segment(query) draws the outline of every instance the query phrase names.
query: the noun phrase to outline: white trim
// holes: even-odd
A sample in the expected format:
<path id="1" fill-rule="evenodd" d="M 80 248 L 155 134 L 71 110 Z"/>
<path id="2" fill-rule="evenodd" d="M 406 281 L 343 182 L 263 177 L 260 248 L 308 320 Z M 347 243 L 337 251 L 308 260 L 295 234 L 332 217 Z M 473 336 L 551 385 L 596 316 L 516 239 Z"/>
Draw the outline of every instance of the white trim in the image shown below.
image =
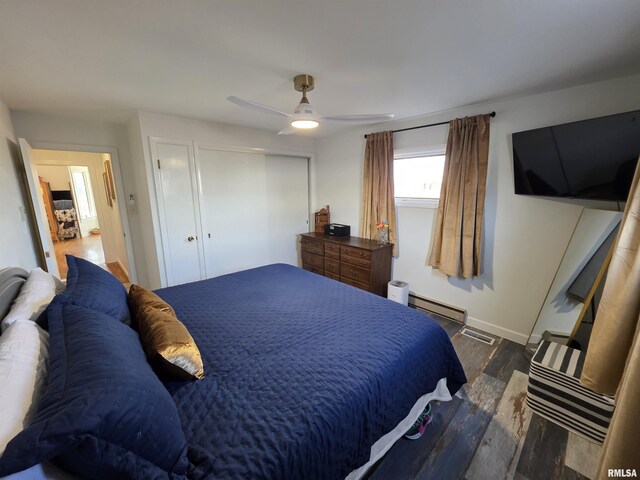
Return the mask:
<path id="1" fill-rule="evenodd" d="M 446 144 L 440 144 L 434 145 L 424 149 L 415 150 L 409 149 L 394 149 L 394 160 L 399 159 L 421 157 L 434 156 L 438 156 L 445 155 L 446 151 Z"/>
<path id="2" fill-rule="evenodd" d="M 430 402 L 435 400 L 440 401 L 448 401 L 453 400 L 446 385 L 447 381 L 446 378 L 441 378 L 438 382 L 434 391 L 424 395 L 416 402 L 407 416 L 392 430 L 375 442 L 371 448 L 370 459 L 362 466 L 354 470 L 347 476 L 345 480 L 356 480 L 362 478 L 366 473 L 378 460 L 384 456 L 387 452 L 410 428 Z"/>
<path id="3" fill-rule="evenodd" d="M 522 345 L 526 345 L 529 337 L 526 335 L 515 331 L 491 324 L 473 317 L 467 316 L 466 326 L 467 325 L 501 337 Z"/>
<path id="4" fill-rule="evenodd" d="M 439 198 L 417 198 L 399 197 L 394 198 L 395 206 L 399 208 L 416 208 L 433 209 L 437 209 L 439 204 Z"/>
<path id="5" fill-rule="evenodd" d="M 120 219 L 125 238 L 125 245 L 127 253 L 127 258 L 129 266 L 129 278 L 132 283 L 138 283 L 137 271 L 134 254 L 128 214 L 126 206 L 126 198 L 124 192 L 124 185 L 122 177 L 119 157 L 117 148 L 108 146 L 73 144 L 50 142 L 34 141 L 31 145 L 33 149 L 80 152 L 103 153 L 109 154 L 111 158 L 112 168 L 116 190 L 116 195 L 119 200 L 117 203 L 120 215 Z"/>

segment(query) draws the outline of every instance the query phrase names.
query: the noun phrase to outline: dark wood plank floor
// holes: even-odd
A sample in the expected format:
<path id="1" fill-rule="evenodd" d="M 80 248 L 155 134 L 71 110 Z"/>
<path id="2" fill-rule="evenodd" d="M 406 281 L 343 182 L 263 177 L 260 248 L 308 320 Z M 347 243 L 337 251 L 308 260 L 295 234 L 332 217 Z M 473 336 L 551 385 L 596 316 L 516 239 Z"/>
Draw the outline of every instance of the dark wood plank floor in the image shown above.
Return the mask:
<path id="1" fill-rule="evenodd" d="M 367 475 L 370 480 L 435 479 L 451 480 L 462 479 L 470 480 L 483 479 L 516 478 L 520 480 L 584 479 L 588 478 L 564 464 L 569 433 L 565 430 L 526 409 L 524 387 L 530 361 L 524 356 L 524 346 L 498 337 L 493 345 L 488 345 L 460 334 L 463 325 L 441 317 L 435 317 L 450 337 L 467 375 L 469 382 L 451 402 L 433 402 L 434 419 L 421 439 L 412 441 L 404 438 L 398 441 Z M 494 447 L 502 450 L 491 451 Z"/>

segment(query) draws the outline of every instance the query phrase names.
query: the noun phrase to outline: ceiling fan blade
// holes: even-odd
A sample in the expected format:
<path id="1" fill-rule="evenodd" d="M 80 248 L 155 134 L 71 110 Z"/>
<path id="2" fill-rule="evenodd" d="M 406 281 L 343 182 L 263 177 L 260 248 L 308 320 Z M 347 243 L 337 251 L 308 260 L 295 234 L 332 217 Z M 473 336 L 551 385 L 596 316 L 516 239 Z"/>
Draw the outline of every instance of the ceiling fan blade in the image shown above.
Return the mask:
<path id="1" fill-rule="evenodd" d="M 234 96 L 230 96 L 226 99 L 236 105 L 265 113 L 269 113 L 276 114 L 283 116 L 290 117 L 291 115 L 283 112 L 271 107 L 255 102 L 247 100 Z"/>
<path id="2" fill-rule="evenodd" d="M 286 127 L 282 130 L 278 132 L 278 135 L 287 135 L 292 134 L 297 132 L 298 131 L 294 128 L 290 126 L 289 126 L 287 127 Z"/>
<path id="3" fill-rule="evenodd" d="M 346 115 L 328 116 L 324 116 L 320 117 L 320 119 L 327 122 L 336 123 L 373 123 L 386 121 L 390 120 L 394 118 L 394 114 L 364 114 L 362 115 Z"/>

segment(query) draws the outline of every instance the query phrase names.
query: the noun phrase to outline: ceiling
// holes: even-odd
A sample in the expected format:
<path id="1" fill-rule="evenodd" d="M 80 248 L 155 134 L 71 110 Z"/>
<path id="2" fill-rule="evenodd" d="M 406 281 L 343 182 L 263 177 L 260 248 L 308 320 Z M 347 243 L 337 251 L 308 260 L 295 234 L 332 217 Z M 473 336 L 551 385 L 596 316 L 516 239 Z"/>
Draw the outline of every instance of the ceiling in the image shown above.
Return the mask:
<path id="1" fill-rule="evenodd" d="M 285 118 L 248 111 L 225 101 L 230 94 L 292 112 L 300 96 L 293 89 L 292 77 L 302 72 L 314 75 L 317 88 L 308 96 L 321 115 L 376 113 L 395 113 L 398 120 L 472 104 L 540 92 L 640 72 L 640 1 L 636 0 L 315 0 L 107 0 L 0 0 L 0 97 L 10 108 L 123 122 L 137 109 L 267 129 L 276 132 L 285 126 Z M 348 127 L 323 125 L 313 135 L 332 133 Z"/>

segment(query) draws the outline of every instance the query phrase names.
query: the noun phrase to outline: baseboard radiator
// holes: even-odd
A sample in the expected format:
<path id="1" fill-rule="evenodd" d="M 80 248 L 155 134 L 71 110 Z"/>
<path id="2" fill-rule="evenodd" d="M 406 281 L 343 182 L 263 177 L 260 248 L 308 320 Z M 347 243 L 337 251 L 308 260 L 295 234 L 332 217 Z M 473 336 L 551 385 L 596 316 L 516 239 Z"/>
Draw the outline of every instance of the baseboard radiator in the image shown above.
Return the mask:
<path id="1" fill-rule="evenodd" d="M 410 307 L 428 313 L 433 313 L 458 322 L 464 324 L 466 319 L 466 310 L 422 297 L 416 295 L 410 292 L 408 302 Z"/>

